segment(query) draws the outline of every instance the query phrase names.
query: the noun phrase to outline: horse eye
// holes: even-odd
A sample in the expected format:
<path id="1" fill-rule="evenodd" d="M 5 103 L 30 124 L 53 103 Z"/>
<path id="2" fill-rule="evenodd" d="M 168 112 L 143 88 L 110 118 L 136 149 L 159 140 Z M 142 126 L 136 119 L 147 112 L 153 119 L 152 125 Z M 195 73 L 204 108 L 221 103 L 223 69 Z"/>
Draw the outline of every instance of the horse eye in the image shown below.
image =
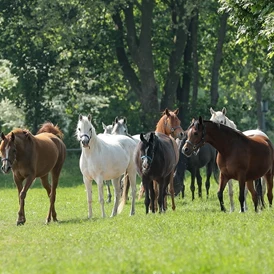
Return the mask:
<path id="1" fill-rule="evenodd" d="M 90 128 L 89 130 L 91 133 L 92 129 L 92 128 Z"/>
<path id="2" fill-rule="evenodd" d="M 78 131 L 80 131 L 80 128 L 78 128 Z"/>
<path id="3" fill-rule="evenodd" d="M 198 134 L 198 132 L 194 132 L 194 135 L 197 136 Z"/>

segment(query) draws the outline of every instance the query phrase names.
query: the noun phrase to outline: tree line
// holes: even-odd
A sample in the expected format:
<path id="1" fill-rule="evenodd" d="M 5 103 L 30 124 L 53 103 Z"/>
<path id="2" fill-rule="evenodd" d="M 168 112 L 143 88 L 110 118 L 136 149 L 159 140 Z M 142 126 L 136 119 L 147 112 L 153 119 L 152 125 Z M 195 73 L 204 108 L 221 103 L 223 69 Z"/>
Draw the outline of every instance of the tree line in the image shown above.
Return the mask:
<path id="1" fill-rule="evenodd" d="M 265 120 L 267 133 L 274 137 L 273 130 L 273 47 L 273 17 L 274 7 L 271 1 L 261 0 L 238 1 L 226 0 L 215 1 L 189 0 L 143 0 L 135 1 L 117 0 L 113 1 L 103 0 L 86 1 L 82 0 L 16 1 L 0 0 L 0 76 L 0 98 L 2 113 L 0 120 L 1 130 L 10 130 L 16 126 L 27 126 L 32 132 L 36 132 L 40 124 L 49 120 L 59 125 L 65 132 L 67 146 L 75 146 L 73 138 L 78 115 L 91 113 L 98 132 L 102 132 L 101 122 L 107 124 L 112 122 L 116 116 L 127 116 L 129 132 L 133 134 L 153 130 L 163 111 L 166 107 L 173 110 L 179 107 L 183 129 L 187 128 L 192 118 L 202 114 L 206 119 L 210 117 L 209 107 L 219 110 L 226 106 L 227 116 L 235 122 L 239 129 L 262 128 Z M 261 106 L 263 102 L 268 102 L 268 111 L 264 113 Z"/>

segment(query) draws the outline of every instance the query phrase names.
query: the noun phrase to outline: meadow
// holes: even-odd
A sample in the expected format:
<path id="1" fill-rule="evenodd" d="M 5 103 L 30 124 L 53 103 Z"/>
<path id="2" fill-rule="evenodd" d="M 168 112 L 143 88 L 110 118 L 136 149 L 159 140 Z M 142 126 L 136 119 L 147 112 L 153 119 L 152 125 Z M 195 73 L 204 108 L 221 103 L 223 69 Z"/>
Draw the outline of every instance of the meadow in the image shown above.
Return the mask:
<path id="1" fill-rule="evenodd" d="M 57 191 L 56 206 L 59 222 L 45 225 L 45 220 L 49 206 L 49 202 L 45 191 L 37 180 L 27 194 L 25 209 L 27 220 L 25 226 L 16 226 L 18 206 L 17 191 L 13 183 L 12 175 L 0 175 L 0 273 L 100 273 L 225 273 L 274 273 L 274 262 L 273 258 L 274 248 L 272 242 L 274 231 L 273 225 L 274 217 L 273 209 L 267 208 L 258 214 L 254 212 L 250 196 L 248 196 L 249 210 L 243 214 L 238 213 L 239 209 L 238 194 L 238 184 L 234 182 L 236 212 L 232 213 L 221 213 L 217 196 L 217 184 L 212 179 L 209 199 L 205 197 L 191 201 L 191 193 L 189 189 L 190 179 L 186 177 L 186 196 L 184 200 L 176 196 L 176 210 L 172 211 L 170 206 L 165 214 L 145 214 L 143 200 L 137 202 L 135 216 L 129 216 L 130 206 L 128 202 L 121 214 L 113 218 L 107 217 L 102 220 L 96 184 L 93 184 L 93 217 L 90 221 L 87 217 L 86 194 L 78 164 L 79 155 L 69 154 L 62 173 Z M 113 204 L 106 204 L 106 214 L 110 216 Z M 227 190 L 224 194 L 226 208 L 229 209 Z"/>

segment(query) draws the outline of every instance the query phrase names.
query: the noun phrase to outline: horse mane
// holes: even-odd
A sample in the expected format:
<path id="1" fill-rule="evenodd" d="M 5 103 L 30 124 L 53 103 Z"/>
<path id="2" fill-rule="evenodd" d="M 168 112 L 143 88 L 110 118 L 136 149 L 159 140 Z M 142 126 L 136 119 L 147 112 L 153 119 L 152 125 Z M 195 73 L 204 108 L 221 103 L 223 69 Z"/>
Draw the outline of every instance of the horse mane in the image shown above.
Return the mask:
<path id="1" fill-rule="evenodd" d="M 57 136 L 61 139 L 63 139 L 64 134 L 62 132 L 58 126 L 59 125 L 55 125 L 55 126 L 50 122 L 45 122 L 45 123 L 41 125 L 40 129 L 38 130 L 37 134 L 44 133 L 51 133 Z"/>
<path id="2" fill-rule="evenodd" d="M 219 122 L 215 122 L 210 120 L 203 120 L 204 123 L 210 123 L 215 125 L 219 128 L 225 131 L 228 131 L 233 132 L 237 135 L 241 135 L 242 136 L 246 139 L 248 137 L 236 128 L 235 129 L 226 125 L 218 123 Z"/>

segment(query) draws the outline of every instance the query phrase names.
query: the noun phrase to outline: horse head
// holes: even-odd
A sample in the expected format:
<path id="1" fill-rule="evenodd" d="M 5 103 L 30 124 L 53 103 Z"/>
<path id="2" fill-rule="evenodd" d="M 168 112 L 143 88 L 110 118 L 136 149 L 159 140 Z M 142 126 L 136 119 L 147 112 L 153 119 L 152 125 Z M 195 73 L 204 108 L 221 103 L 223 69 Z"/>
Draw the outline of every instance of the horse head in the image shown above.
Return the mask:
<path id="1" fill-rule="evenodd" d="M 93 134 L 95 134 L 95 131 L 91 123 L 91 117 L 90 113 L 88 116 L 82 116 L 80 113 L 76 132 L 77 140 L 81 142 L 82 146 L 85 148 L 89 147 L 89 143 L 91 139 Z"/>
<path id="2" fill-rule="evenodd" d="M 113 128 L 113 124 L 111 125 L 105 125 L 102 121 L 102 124 L 104 131 L 103 133 L 106 134 L 111 134 Z"/>
<path id="3" fill-rule="evenodd" d="M 211 106 L 210 111 L 212 116 L 211 116 L 210 120 L 214 122 L 226 125 L 226 114 L 227 112 L 225 107 L 223 107 L 222 111 L 214 111 L 212 107 Z"/>
<path id="4" fill-rule="evenodd" d="M 156 142 L 156 140 L 157 138 L 153 132 L 151 132 L 144 135 L 142 132 L 140 135 L 141 146 L 140 148 L 141 168 L 142 173 L 144 174 L 148 172 L 150 168 L 154 158 L 154 152 L 157 140 Z"/>
<path id="5" fill-rule="evenodd" d="M 167 135 L 171 135 L 174 139 L 178 139 L 176 138 L 182 139 L 184 134 L 183 130 L 181 126 L 181 122 L 177 115 L 179 114 L 179 109 L 174 110 L 176 111 L 171 111 L 166 108 L 164 112 L 163 111 L 162 116 L 157 125 L 156 130 L 157 132 L 161 132 Z"/>
<path id="6" fill-rule="evenodd" d="M 198 120 L 193 119 L 191 124 L 187 131 L 187 139 L 184 145 L 183 144 L 182 152 L 188 157 L 190 157 L 193 153 L 197 154 L 201 146 L 203 146 L 205 142 L 205 125 L 204 125 L 202 117 L 200 116 Z"/>
<path id="7" fill-rule="evenodd" d="M 14 162 L 16 158 L 16 150 L 15 139 L 15 135 L 12 131 L 12 133 L 5 136 L 3 132 L 2 131 L 1 136 L 2 140 L 0 145 L 0 149 L 2 160 L 2 166 L 1 168 L 3 173 L 7 173 L 10 172 L 11 169 Z"/>
<path id="8" fill-rule="evenodd" d="M 126 135 L 128 134 L 127 121 L 125 117 L 124 117 L 120 119 L 117 118 L 119 117 L 116 117 L 114 123 L 113 122 L 113 127 L 111 133 L 111 134 L 116 135 Z"/>

